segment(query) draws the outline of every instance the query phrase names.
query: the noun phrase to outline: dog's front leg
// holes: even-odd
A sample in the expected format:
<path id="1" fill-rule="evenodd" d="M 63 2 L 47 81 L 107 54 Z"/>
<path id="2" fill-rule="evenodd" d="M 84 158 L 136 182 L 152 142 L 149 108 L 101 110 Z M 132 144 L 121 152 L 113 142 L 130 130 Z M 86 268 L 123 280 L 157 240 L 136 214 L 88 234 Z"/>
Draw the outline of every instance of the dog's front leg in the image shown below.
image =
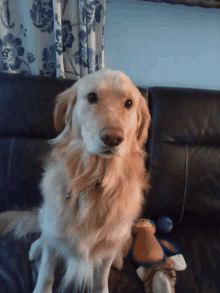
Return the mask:
<path id="1" fill-rule="evenodd" d="M 29 253 L 29 260 L 31 260 L 31 261 L 38 257 L 42 252 L 42 237 L 38 238 L 35 242 L 32 243 Z"/>
<path id="2" fill-rule="evenodd" d="M 37 282 L 33 293 L 52 293 L 52 289 L 54 280 L 54 273 L 56 262 L 56 253 L 55 249 L 48 244 L 44 244 L 43 246 L 42 244 L 42 253 L 40 266 L 39 268 Z"/>
<path id="3" fill-rule="evenodd" d="M 112 264 L 115 256 L 115 254 L 112 255 L 112 256 L 103 260 L 102 265 L 98 268 L 96 268 L 94 272 L 93 289 L 93 293 L 109 293 L 108 286 L 108 282 L 110 270 Z"/>

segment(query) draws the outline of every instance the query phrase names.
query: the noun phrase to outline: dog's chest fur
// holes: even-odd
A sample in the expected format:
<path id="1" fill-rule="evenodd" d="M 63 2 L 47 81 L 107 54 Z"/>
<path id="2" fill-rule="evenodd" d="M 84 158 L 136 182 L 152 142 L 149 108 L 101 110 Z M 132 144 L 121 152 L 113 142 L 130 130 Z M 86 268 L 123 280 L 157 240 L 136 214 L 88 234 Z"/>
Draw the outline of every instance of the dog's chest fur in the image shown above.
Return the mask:
<path id="1" fill-rule="evenodd" d="M 93 258 L 104 255 L 114 247 L 123 243 L 130 235 L 130 231 L 134 220 L 139 216 L 144 200 L 143 198 L 141 178 L 143 177 L 141 165 L 139 165 L 139 172 L 129 172 L 130 168 L 118 172 L 117 181 L 115 181 L 115 185 L 112 183 L 108 192 L 103 196 L 106 187 L 110 183 L 105 179 L 109 177 L 109 182 L 112 176 L 108 175 L 107 169 L 103 167 L 107 175 L 104 179 L 101 175 L 104 171 L 100 172 L 99 180 L 94 180 L 94 184 L 83 191 L 75 192 L 72 188 L 72 183 L 76 176 L 77 162 L 68 167 L 68 161 L 66 155 L 57 155 L 57 152 L 52 152 L 46 168 L 44 174 L 41 184 L 41 188 L 44 199 L 44 203 L 41 209 L 41 225 L 43 233 L 49 237 L 54 239 L 54 244 L 64 249 L 76 249 L 78 254 L 82 250 L 82 245 L 87 252 L 88 256 Z M 118 169 L 113 166 L 115 171 L 116 173 Z M 121 186 L 123 186 L 124 190 L 120 190 Z"/>

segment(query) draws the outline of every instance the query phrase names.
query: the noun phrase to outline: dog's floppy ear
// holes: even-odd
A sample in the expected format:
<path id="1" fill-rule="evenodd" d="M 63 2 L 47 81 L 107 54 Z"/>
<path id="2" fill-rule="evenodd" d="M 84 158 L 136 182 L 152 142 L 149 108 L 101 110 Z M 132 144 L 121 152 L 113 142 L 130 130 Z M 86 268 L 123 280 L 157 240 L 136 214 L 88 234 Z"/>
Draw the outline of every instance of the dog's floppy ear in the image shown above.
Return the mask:
<path id="1" fill-rule="evenodd" d="M 73 109 L 76 103 L 77 99 L 77 81 L 72 87 L 61 93 L 57 96 L 56 101 L 54 113 L 54 125 L 56 130 L 59 131 L 63 130 L 65 127 L 71 113 L 70 109 Z"/>
<path id="2" fill-rule="evenodd" d="M 148 137 L 148 132 L 151 120 L 151 118 L 147 103 L 147 101 L 140 93 L 140 97 L 137 115 L 138 120 L 137 137 L 138 144 L 140 148 L 142 148 L 146 142 L 146 141 Z"/>

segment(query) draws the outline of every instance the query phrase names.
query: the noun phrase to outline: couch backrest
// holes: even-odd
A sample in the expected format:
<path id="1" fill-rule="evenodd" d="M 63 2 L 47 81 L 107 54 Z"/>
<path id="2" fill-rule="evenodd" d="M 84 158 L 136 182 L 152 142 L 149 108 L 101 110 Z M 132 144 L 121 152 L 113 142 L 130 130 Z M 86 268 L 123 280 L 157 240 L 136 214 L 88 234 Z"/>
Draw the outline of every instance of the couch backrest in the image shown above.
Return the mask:
<path id="1" fill-rule="evenodd" d="M 178 88 L 138 88 L 148 101 L 152 118 L 149 139 L 146 143 L 146 151 L 150 154 L 146 164 L 151 174 L 151 190 L 147 197 L 148 201 L 145 216 L 149 218 L 163 214 L 170 216 L 177 224 L 185 219 L 188 211 L 205 216 L 216 221 L 220 221 L 220 92 L 216 91 Z M 0 211 L 12 209 L 26 209 L 40 204 L 41 198 L 38 186 L 43 170 L 42 157 L 51 149 L 47 142 L 57 135 L 53 125 L 53 114 L 55 97 L 75 82 L 71 80 L 60 80 L 34 76 L 25 76 L 14 74 L 0 74 L 0 153 L 1 157 L 0 178 Z"/>
<path id="2" fill-rule="evenodd" d="M 164 214 L 173 218 L 177 224 L 181 222 L 187 210 L 199 215 L 203 215 L 212 219 L 218 222 L 220 221 L 220 91 L 176 88 L 149 88 L 149 98 L 151 110 L 152 120 L 150 135 L 149 155 L 150 171 L 152 179 L 152 188 L 148 200 L 147 215 Z"/>
<path id="3" fill-rule="evenodd" d="M 53 114 L 55 97 L 61 92 L 72 85 L 75 82 L 71 80 L 63 80 L 51 79 L 34 76 L 26 76 L 14 74 L 0 74 L 0 154 L 1 158 L 0 177 L 0 212 L 5 210 L 30 208 L 38 205 L 41 201 L 40 193 L 38 187 L 42 172 L 43 171 L 41 157 L 50 149 L 47 141 L 57 135 L 53 125 Z"/>

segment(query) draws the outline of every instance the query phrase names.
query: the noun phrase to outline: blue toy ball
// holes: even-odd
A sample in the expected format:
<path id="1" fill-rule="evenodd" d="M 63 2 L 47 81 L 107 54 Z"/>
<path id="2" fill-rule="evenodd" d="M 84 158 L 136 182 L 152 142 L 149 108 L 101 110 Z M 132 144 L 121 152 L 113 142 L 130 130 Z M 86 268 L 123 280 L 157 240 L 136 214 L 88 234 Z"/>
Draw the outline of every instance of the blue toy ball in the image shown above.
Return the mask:
<path id="1" fill-rule="evenodd" d="M 169 217 L 165 216 L 161 216 L 157 221 L 157 228 L 161 233 L 168 234 L 172 231 L 173 227 L 173 223 L 171 219 Z"/>

